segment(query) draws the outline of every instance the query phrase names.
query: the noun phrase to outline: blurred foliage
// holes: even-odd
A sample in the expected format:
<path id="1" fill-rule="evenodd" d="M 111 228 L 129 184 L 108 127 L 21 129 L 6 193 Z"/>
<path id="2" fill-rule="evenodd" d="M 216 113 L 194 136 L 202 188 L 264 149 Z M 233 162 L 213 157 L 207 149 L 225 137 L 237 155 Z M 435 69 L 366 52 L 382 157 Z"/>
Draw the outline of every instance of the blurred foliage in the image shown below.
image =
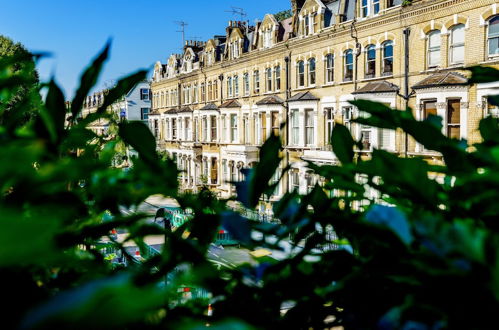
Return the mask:
<path id="1" fill-rule="evenodd" d="M 0 105 L 0 124 L 4 126 L 7 130 L 12 130 L 24 123 L 34 116 L 34 112 L 41 107 L 41 99 L 38 92 L 39 77 L 35 67 L 35 63 L 33 59 L 34 55 L 29 52 L 24 46 L 19 43 L 15 43 L 10 39 L 0 34 L 0 58 L 2 62 L 0 76 L 3 78 L 10 77 L 13 89 L 7 90 L 3 90 L 3 93 L 13 93 L 10 95 L 3 95 Z M 40 55 L 34 56 L 39 57 Z"/>
<path id="2" fill-rule="evenodd" d="M 109 44 L 85 71 L 69 110 L 63 94 L 53 81 L 43 85 L 47 96 L 31 120 L 3 123 L 0 129 L 0 190 L 0 243 L 0 281 L 5 302 L 1 311 L 4 328 L 70 329 L 129 328 L 199 329 L 208 325 L 221 329 L 304 329 L 342 326 L 348 329 L 488 329 L 497 327 L 495 312 L 499 307 L 499 249 L 497 192 L 499 188 L 499 136 L 497 119 L 487 117 L 479 124 L 483 140 L 470 148 L 466 142 L 446 138 L 435 120 L 416 121 L 410 109 L 399 111 L 366 100 L 352 103 L 369 116 L 356 119 L 361 124 L 407 131 L 418 143 L 441 154 L 446 164 L 431 164 L 419 158 L 400 158 L 383 150 L 374 150 L 369 160 L 360 159 L 354 151 L 357 145 L 346 128 L 338 124 L 333 131 L 331 144 L 342 165 L 308 165 L 324 180 L 303 197 L 289 192 L 275 205 L 274 212 L 280 223 L 259 223 L 245 219 L 245 213 L 234 212 L 206 188 L 195 194 L 179 192 L 177 167 L 171 159 L 157 153 L 154 135 L 140 122 L 119 122 L 105 110 L 146 75 L 143 70 L 121 79 L 106 96 L 103 107 L 83 119 L 80 115 L 83 99 L 91 91 L 108 56 Z M 208 261 L 207 254 L 221 224 L 248 249 L 264 248 L 278 252 L 291 236 L 298 244 L 279 261 L 267 256 L 254 258 L 254 263 L 221 270 Z M 271 177 L 281 162 L 282 144 L 274 135 L 262 147 L 259 166 L 245 172 L 246 181 L 237 184 L 237 202 L 250 210 L 276 187 Z M 151 222 L 137 207 L 155 193 L 176 199 L 182 209 L 191 209 L 194 218 L 172 233 Z M 8 104 L 18 96 L 19 85 L 32 79 L 30 72 L 11 70 L 26 58 L 0 60 L 0 104 Z M 123 143 L 139 153 L 128 171 L 111 166 Z M 204 289 L 212 294 L 212 299 L 179 299 L 179 287 L 187 285 Z M 88 127 L 96 119 L 109 120 L 116 128 L 109 137 L 96 136 Z M 129 233 L 128 240 L 141 248 L 141 260 L 129 255 L 123 243 L 117 241 L 114 229 Z M 499 80 L 498 71 L 472 67 L 472 82 Z M 164 250 L 154 254 L 143 241 L 147 235 L 166 235 Z M 127 267 L 109 262 L 119 251 L 130 261 Z M 32 100 L 21 100 L 19 107 L 22 113 Z M 208 301 L 213 305 L 213 315 L 208 315 Z M 114 251 L 109 255 L 103 251 L 110 246 Z M 338 236 L 329 235 L 332 227 Z"/>
<path id="3" fill-rule="evenodd" d="M 280 22 L 284 20 L 292 17 L 293 13 L 291 9 L 287 10 L 286 10 L 278 12 L 275 15 L 274 13 L 274 18 L 279 22 Z"/>

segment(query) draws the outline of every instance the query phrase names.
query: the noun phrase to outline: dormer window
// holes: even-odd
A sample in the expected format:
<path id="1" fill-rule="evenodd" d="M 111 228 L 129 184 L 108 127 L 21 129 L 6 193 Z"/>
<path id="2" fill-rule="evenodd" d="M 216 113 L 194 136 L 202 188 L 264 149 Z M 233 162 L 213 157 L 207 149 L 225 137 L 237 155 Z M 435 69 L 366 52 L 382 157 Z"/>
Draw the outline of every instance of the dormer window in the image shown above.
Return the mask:
<path id="1" fill-rule="evenodd" d="M 263 47 L 266 48 L 270 48 L 272 45 L 272 30 L 268 29 L 263 32 Z"/>
<path id="2" fill-rule="evenodd" d="M 310 18 L 307 14 L 307 16 L 305 16 L 304 27 L 304 34 L 305 36 L 310 34 L 310 29 L 311 25 L 310 22 Z"/>
<path id="3" fill-rule="evenodd" d="M 235 41 L 231 43 L 232 54 L 232 58 L 235 59 L 239 57 L 239 42 L 237 41 Z"/>

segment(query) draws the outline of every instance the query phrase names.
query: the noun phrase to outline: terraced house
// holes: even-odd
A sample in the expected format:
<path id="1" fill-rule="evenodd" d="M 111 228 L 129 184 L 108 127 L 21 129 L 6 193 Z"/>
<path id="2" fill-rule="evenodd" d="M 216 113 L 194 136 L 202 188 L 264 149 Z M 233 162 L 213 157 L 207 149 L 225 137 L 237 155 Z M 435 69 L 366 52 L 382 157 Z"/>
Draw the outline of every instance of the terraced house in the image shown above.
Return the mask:
<path id="1" fill-rule="evenodd" d="M 498 114 L 498 109 L 487 105 L 486 95 L 499 94 L 499 85 L 489 84 L 468 86 L 465 67 L 478 64 L 499 67 L 499 16 L 497 0 L 309 0 L 291 2 L 293 16 L 279 21 L 270 13 L 253 26 L 245 22 L 230 21 L 224 35 L 218 35 L 205 42 L 186 42 L 183 54 L 172 54 L 165 63 L 157 62 L 152 83 L 152 111 L 149 117 L 149 125 L 157 138 L 159 147 L 175 157 L 184 173 L 181 179 L 185 189 L 194 189 L 201 184 L 207 184 L 224 196 L 232 193 L 228 182 L 242 178 L 239 169 L 252 166 L 258 159 L 258 148 L 270 134 L 280 134 L 286 147 L 283 167 L 292 163 L 292 170 L 284 177 L 275 193 L 275 199 L 289 188 L 305 192 L 315 184 L 316 178 L 306 167 L 305 160 L 321 163 L 335 163 L 335 157 L 327 143 L 335 123 L 348 125 L 356 139 L 362 140 L 363 149 L 357 151 L 366 156 L 376 147 L 408 157 L 423 157 L 439 162 L 439 155 L 418 145 L 399 132 L 354 124 L 350 121 L 361 114 L 348 101 L 356 99 L 375 100 L 400 109 L 410 106 L 419 120 L 435 113 L 443 118 L 443 131 L 451 137 L 468 140 L 472 143 L 480 138 L 477 132 L 478 121 L 485 116 Z"/>

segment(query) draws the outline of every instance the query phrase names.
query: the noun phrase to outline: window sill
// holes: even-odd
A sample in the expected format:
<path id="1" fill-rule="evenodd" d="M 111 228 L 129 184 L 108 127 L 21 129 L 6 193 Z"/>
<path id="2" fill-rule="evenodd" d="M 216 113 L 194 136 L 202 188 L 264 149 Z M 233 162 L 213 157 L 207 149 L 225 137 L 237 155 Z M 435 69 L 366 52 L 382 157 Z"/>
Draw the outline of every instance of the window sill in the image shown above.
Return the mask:
<path id="1" fill-rule="evenodd" d="M 339 81 L 339 85 L 344 85 L 353 83 L 353 80 L 349 80 L 340 82 Z"/>
<path id="2" fill-rule="evenodd" d="M 433 67 L 419 72 L 422 74 L 429 74 L 438 72 L 442 70 L 442 68 L 440 67 Z"/>
<path id="3" fill-rule="evenodd" d="M 486 60 L 478 63 L 479 64 L 481 65 L 486 64 L 490 64 L 499 62 L 499 56 L 495 56 L 497 57 L 493 57 Z"/>
<path id="4" fill-rule="evenodd" d="M 322 85 L 321 87 L 328 87 L 336 85 L 337 84 L 333 81 L 334 82 L 329 82 Z"/>
<path id="5" fill-rule="evenodd" d="M 459 69 L 463 69 L 465 68 L 464 63 L 456 63 L 454 64 L 449 64 L 447 68 L 445 69 L 454 70 Z"/>

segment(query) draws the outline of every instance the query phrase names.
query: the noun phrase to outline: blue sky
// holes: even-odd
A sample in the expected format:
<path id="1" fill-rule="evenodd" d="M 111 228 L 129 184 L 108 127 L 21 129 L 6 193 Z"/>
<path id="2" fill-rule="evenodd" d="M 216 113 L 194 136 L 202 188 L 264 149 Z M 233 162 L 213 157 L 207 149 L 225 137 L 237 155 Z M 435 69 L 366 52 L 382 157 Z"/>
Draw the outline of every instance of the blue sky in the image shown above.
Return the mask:
<path id="1" fill-rule="evenodd" d="M 193 0 L 187 1 L 165 0 L 3 0 L 2 5 L 2 14 L 0 20 L 0 33 L 22 43 L 31 51 L 47 51 L 52 53 L 52 57 L 41 61 L 38 67 L 42 80 L 48 80 L 53 74 L 69 98 L 73 95 L 83 69 L 104 45 L 108 37 L 113 39 L 111 55 L 98 86 L 101 89 L 116 79 L 140 68 L 151 68 L 158 59 L 164 62 L 171 52 L 180 52 L 181 44 L 181 34 L 176 32 L 179 28 L 174 21 L 187 21 L 186 40 L 197 36 L 201 40 L 206 40 L 217 34 L 224 34 L 228 21 L 241 19 L 226 11 L 232 6 L 244 8 L 248 15 L 246 19 L 253 23 L 255 19 L 262 19 L 266 13 L 274 13 L 290 8 L 290 0 L 215 0 L 209 1 Z"/>

